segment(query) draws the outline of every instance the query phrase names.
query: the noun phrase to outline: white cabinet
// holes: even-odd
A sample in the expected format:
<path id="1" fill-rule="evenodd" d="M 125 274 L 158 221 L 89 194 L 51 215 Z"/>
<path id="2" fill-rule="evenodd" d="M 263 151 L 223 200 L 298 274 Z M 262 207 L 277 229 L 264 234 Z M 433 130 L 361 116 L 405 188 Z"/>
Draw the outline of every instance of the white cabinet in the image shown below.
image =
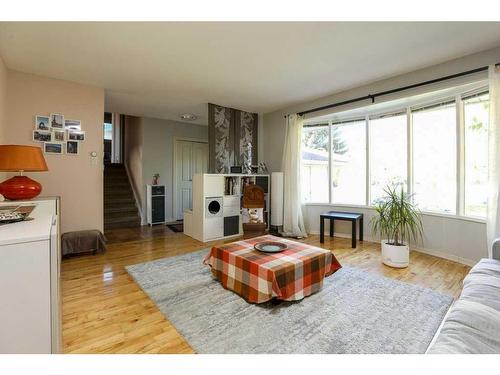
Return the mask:
<path id="1" fill-rule="evenodd" d="M 205 220 L 204 226 L 205 240 L 211 240 L 218 239 L 222 237 L 223 237 L 223 228 L 224 220 L 223 216 L 218 218 L 212 218 Z"/>
<path id="2" fill-rule="evenodd" d="M 246 183 L 252 183 L 260 186 L 264 189 L 266 205 L 264 213 L 266 223 L 268 223 L 269 197 L 270 188 L 268 175 L 222 174 L 193 174 L 193 181 L 192 210 L 184 210 L 184 233 L 202 242 L 239 236 L 243 234 L 241 212 L 242 188 Z M 216 209 L 208 209 L 211 202 Z"/>
<path id="3" fill-rule="evenodd" d="M 224 175 L 214 175 L 204 174 L 204 197 L 222 197 L 224 193 Z"/>
<path id="4" fill-rule="evenodd" d="M 36 206 L 30 216 L 34 220 L 9 224 L 0 226 L 0 315 L 1 328 L 0 341 L 0 353 L 60 353 L 61 343 L 60 270 L 59 228 L 58 217 L 58 198 L 44 200 L 1 202 L 0 206 L 9 206 L 21 204 L 32 204 Z"/>

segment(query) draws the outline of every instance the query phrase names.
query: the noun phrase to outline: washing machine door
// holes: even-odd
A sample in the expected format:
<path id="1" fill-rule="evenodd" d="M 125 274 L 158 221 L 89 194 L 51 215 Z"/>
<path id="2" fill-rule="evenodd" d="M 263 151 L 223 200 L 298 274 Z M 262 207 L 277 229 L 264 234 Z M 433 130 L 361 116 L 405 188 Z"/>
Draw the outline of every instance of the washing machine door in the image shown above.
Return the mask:
<path id="1" fill-rule="evenodd" d="M 220 199 L 207 199 L 206 212 L 206 216 L 209 217 L 214 217 L 221 216 L 222 212 L 222 204 Z"/>
<path id="2" fill-rule="evenodd" d="M 208 206 L 208 211 L 213 215 L 217 215 L 220 211 L 221 207 L 220 202 L 216 201 L 218 200 L 214 200 L 210 202 Z"/>

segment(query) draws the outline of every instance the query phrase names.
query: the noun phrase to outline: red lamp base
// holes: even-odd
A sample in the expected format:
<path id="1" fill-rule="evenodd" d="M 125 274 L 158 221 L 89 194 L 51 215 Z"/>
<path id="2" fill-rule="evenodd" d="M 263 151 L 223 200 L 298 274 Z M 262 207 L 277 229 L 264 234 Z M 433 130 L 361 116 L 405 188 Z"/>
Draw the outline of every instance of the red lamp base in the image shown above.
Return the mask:
<path id="1" fill-rule="evenodd" d="M 0 184 L 0 193 L 6 198 L 10 200 L 14 200 L 29 199 L 33 198 L 39 195 L 42 189 L 41 184 L 31 179 L 26 176 L 15 176 L 5 181 Z"/>

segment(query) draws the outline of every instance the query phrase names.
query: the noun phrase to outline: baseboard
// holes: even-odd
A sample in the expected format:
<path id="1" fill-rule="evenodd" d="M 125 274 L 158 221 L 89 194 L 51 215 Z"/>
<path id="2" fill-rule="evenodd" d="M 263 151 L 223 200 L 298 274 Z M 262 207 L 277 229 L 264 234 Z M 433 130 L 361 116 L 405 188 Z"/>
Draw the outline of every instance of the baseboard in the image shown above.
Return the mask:
<path id="1" fill-rule="evenodd" d="M 478 261 L 473 260 L 465 258 L 455 255 L 444 252 L 446 251 L 424 248 L 418 247 L 414 247 L 412 250 L 441 258 L 457 262 L 471 267 L 475 265 Z"/>
<path id="2" fill-rule="evenodd" d="M 444 259 L 453 261 L 462 264 L 473 267 L 478 261 L 465 258 L 445 252 L 446 251 L 417 247 L 413 246 L 410 251 L 415 251 L 434 256 Z M 342 238 L 351 239 L 351 235 L 346 233 L 340 233 L 334 232 L 334 236 Z M 365 235 L 364 237 L 364 241 L 377 243 L 381 241 Z M 318 235 L 321 233 L 318 231 L 310 231 L 309 234 Z M 325 236 L 329 236 L 326 233 Z"/>

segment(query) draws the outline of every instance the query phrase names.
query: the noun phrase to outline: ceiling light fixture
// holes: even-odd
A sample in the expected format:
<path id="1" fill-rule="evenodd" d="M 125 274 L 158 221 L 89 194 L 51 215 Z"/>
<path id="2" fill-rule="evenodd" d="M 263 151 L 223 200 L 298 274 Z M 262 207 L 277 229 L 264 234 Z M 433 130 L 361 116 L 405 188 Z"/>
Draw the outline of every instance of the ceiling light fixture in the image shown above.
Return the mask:
<path id="1" fill-rule="evenodd" d="M 185 114 L 180 115 L 180 118 L 183 120 L 189 121 L 193 121 L 199 118 L 195 115 L 193 114 L 187 113 Z"/>

